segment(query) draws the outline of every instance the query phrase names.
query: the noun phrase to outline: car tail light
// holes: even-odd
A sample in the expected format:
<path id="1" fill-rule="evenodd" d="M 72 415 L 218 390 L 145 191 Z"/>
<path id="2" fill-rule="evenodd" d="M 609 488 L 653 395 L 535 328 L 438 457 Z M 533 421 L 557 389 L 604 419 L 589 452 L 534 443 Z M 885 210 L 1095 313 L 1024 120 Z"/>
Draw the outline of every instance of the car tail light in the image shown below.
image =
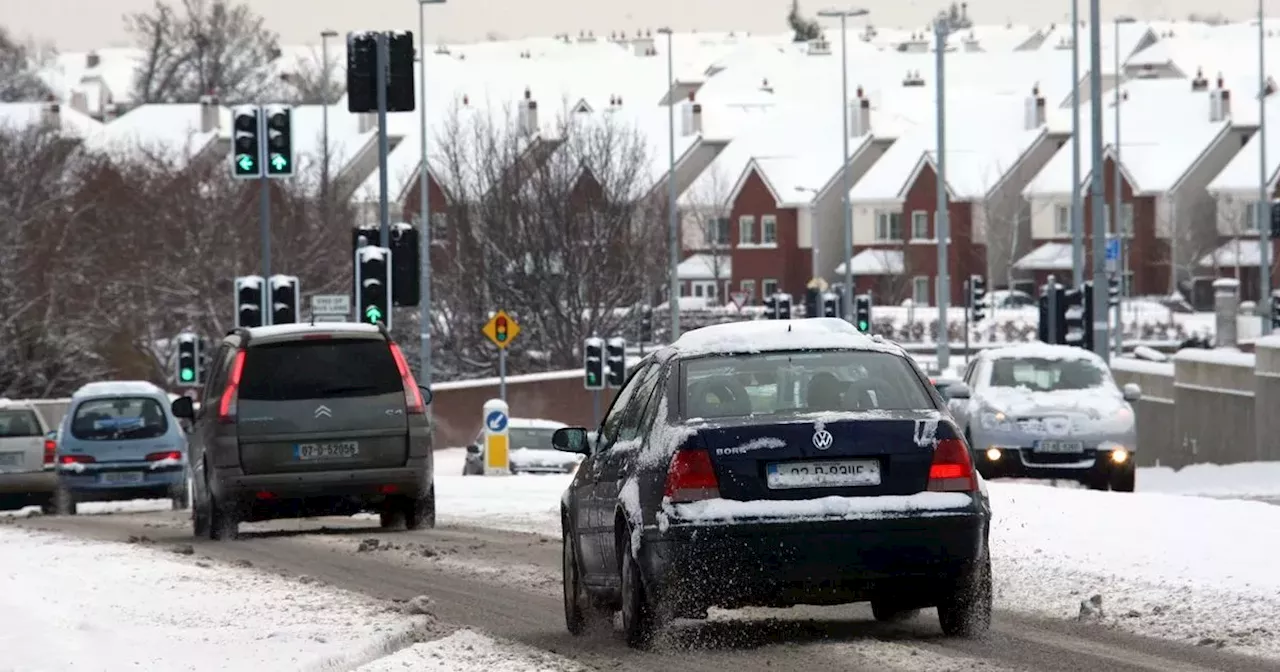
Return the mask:
<path id="1" fill-rule="evenodd" d="M 935 450 L 929 473 L 928 490 L 947 492 L 972 492 L 977 490 L 977 478 L 967 445 L 963 440 L 954 438 L 939 441 Z"/>
<path id="2" fill-rule="evenodd" d="M 674 503 L 690 502 L 720 497 L 718 480 L 712 465 L 709 452 L 703 449 L 684 449 L 676 452 L 670 464 L 665 484 L 664 497 Z"/>
<path id="3" fill-rule="evenodd" d="M 181 461 L 182 455 L 180 451 L 164 451 L 162 452 L 157 452 L 146 455 L 145 460 L 149 462 L 155 462 L 165 460 Z"/>
<path id="4" fill-rule="evenodd" d="M 72 464 L 84 464 L 93 463 L 96 461 L 94 457 L 86 455 L 62 455 L 59 459 L 60 463 L 65 465 Z"/>
<path id="5" fill-rule="evenodd" d="M 54 464 L 56 460 L 56 454 L 57 444 L 55 440 L 51 439 L 45 439 L 43 447 L 43 465 L 49 465 Z"/>
<path id="6" fill-rule="evenodd" d="M 391 343 L 390 348 L 392 353 L 402 381 L 405 399 L 406 411 L 411 414 L 425 414 L 425 406 L 421 393 L 415 379 L 399 346 L 395 343 Z"/>
<path id="7" fill-rule="evenodd" d="M 235 424 L 238 396 L 238 392 L 242 377 L 246 354 L 245 350 L 238 350 L 231 366 L 227 384 L 221 396 L 219 404 L 218 422 L 224 424 Z"/>

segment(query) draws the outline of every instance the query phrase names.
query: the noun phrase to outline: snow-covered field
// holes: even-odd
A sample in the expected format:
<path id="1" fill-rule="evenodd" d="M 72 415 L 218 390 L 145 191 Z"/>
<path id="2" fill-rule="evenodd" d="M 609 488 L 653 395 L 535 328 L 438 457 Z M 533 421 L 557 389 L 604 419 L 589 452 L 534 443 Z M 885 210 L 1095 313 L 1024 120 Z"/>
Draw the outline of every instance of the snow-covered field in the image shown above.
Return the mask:
<path id="1" fill-rule="evenodd" d="M 560 656 L 517 644 L 500 641 L 470 630 L 461 630 L 443 638 L 411 646 L 387 657 L 358 668 L 356 672 L 584 672 L 589 669 Z"/>

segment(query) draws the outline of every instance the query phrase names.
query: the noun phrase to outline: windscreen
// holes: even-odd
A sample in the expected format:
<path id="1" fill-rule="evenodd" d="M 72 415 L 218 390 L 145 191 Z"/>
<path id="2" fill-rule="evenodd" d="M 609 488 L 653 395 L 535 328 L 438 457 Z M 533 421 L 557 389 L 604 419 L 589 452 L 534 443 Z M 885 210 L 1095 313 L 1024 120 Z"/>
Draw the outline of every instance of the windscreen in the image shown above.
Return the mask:
<path id="1" fill-rule="evenodd" d="M 1043 392 L 1054 391 L 1079 390 L 1102 387 L 1108 379 L 1106 372 L 1095 362 L 1085 359 L 1004 358 L 994 360 L 989 384 L 993 387 L 1022 388 Z"/>
<path id="2" fill-rule="evenodd" d="M 717 418 L 782 415 L 799 413 L 884 410 L 889 411 L 935 409 L 932 398 L 913 368 L 901 357 L 888 353 L 861 351 L 823 351 L 815 352 L 766 353 L 692 359 L 682 365 L 683 416 L 687 418 Z"/>
<path id="3" fill-rule="evenodd" d="M 78 405 L 71 423 L 71 435 L 77 439 L 96 441 L 145 439 L 161 437 L 168 431 L 167 418 L 159 402 L 149 397 L 118 397 L 86 400 Z"/>
<path id="4" fill-rule="evenodd" d="M 251 346 L 247 351 L 239 396 L 241 400 L 279 401 L 402 394 L 403 386 L 396 363 L 387 342 L 373 339 L 327 339 L 290 341 Z"/>
<path id="5" fill-rule="evenodd" d="M 32 437 L 41 435 L 39 423 L 33 411 L 27 410 L 0 410 L 0 438 Z"/>
<path id="6" fill-rule="evenodd" d="M 555 429 L 527 428 L 511 428 L 508 430 L 509 436 L 509 444 L 512 449 L 524 448 L 542 450 L 554 450 L 552 439 Z"/>

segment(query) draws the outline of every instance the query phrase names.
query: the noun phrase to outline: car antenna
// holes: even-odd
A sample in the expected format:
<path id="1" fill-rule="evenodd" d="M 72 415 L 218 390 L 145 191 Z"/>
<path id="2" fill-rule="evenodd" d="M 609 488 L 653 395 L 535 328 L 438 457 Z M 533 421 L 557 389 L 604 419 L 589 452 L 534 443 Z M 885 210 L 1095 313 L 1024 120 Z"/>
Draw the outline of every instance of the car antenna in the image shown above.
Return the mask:
<path id="1" fill-rule="evenodd" d="M 790 333 L 792 330 L 792 325 L 790 324 L 788 324 L 788 332 Z"/>
<path id="2" fill-rule="evenodd" d="M 315 314 L 314 311 L 311 315 L 310 326 L 315 326 Z"/>

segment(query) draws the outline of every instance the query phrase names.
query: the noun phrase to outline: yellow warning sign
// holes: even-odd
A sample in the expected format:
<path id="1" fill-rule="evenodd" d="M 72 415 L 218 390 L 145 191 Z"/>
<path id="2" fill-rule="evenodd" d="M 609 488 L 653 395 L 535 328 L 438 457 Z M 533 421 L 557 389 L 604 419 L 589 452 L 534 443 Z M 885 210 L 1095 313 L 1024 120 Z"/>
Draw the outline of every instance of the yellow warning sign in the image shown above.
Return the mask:
<path id="1" fill-rule="evenodd" d="M 486 470 L 504 470 L 508 469 L 508 435 L 504 433 L 500 434 L 491 434 L 487 435 L 487 442 L 485 454 L 486 466 Z"/>
<path id="2" fill-rule="evenodd" d="M 517 337 L 521 330 L 517 322 L 500 309 L 486 324 L 481 331 L 498 347 L 504 349 Z"/>

